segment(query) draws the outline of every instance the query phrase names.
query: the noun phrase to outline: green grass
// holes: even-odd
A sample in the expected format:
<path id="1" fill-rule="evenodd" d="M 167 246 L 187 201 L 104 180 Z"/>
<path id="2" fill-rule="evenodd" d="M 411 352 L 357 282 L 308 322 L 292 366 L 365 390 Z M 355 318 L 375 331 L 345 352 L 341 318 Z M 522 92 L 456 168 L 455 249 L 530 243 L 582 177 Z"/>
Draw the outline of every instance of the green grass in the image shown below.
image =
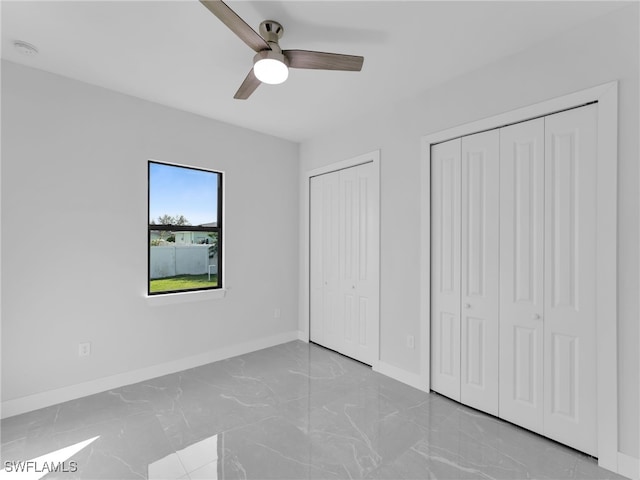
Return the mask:
<path id="1" fill-rule="evenodd" d="M 213 274 L 211 276 L 211 281 L 208 281 L 208 274 L 204 274 L 200 275 L 180 275 L 172 277 L 150 280 L 150 293 L 203 288 L 213 287 L 218 286 L 217 275 Z"/>

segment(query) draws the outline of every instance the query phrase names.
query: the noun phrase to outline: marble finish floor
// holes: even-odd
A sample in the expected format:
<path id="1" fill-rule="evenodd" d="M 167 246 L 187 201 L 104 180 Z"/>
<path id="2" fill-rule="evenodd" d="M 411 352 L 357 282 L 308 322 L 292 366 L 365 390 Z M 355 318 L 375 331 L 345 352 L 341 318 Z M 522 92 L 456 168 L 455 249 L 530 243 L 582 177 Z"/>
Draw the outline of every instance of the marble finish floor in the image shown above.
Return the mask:
<path id="1" fill-rule="evenodd" d="M 594 459 L 490 416 L 458 404 L 434 393 L 424 393 L 372 371 L 369 367 L 312 344 L 296 341 L 2 420 L 1 425 L 1 463 L 33 459 L 70 446 L 65 466 L 75 461 L 75 472 L 52 472 L 43 478 L 132 479 L 334 479 L 338 478 L 395 479 L 528 479 L 593 479 L 624 478 L 599 468 Z M 0 470 L 0 478 L 24 478 Z"/>

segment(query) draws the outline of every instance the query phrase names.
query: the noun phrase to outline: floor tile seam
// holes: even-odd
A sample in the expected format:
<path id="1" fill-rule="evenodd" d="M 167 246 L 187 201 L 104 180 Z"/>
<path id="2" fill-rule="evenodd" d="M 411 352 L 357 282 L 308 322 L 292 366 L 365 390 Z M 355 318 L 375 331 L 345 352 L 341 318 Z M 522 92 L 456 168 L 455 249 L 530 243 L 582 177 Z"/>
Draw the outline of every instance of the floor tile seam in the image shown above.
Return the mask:
<path id="1" fill-rule="evenodd" d="M 50 435 L 51 437 L 55 437 L 61 435 L 73 433 L 84 429 L 97 427 L 105 424 L 112 423 L 117 421 L 121 421 L 130 417 L 119 417 L 119 416 L 101 420 L 96 422 L 87 423 L 76 427 L 64 430 L 53 430 L 45 436 Z M 154 412 L 140 412 L 138 414 L 147 413 L 152 415 Z"/>
<path id="2" fill-rule="evenodd" d="M 187 470 L 187 466 L 186 466 L 177 450 L 172 446 L 171 447 L 173 451 L 173 454 L 175 454 L 183 469 L 183 470 L 187 476 L 187 478 L 190 478 L 189 475 L 190 472 Z M 183 478 L 184 476 L 184 475 L 180 477 L 178 478 Z M 195 469 L 191 471 L 195 471 L 197 469 Z M 168 456 L 171 455 L 170 453 Z"/>
<path id="3" fill-rule="evenodd" d="M 415 420 L 416 414 L 407 413 L 412 407 L 404 410 L 399 413 L 402 418 L 407 420 L 418 427 L 426 433 L 431 431 L 436 428 L 440 427 L 449 417 L 449 415 L 443 416 L 432 422 L 431 419 L 428 425 L 422 424 Z"/>
<path id="4" fill-rule="evenodd" d="M 244 428 L 249 427 L 265 422 L 269 420 L 282 418 L 282 419 L 286 420 L 285 416 L 279 415 L 271 415 L 266 417 L 253 421 L 233 426 L 233 427 L 221 430 L 216 433 L 212 434 L 209 438 L 214 435 L 222 435 L 226 434 L 231 433 Z"/>
<path id="5" fill-rule="evenodd" d="M 149 399 L 142 402 L 134 402 L 141 407 L 138 411 L 124 412 L 118 412 L 116 411 L 122 407 L 116 406 L 111 406 L 95 410 L 90 410 L 81 414 L 83 418 L 96 412 L 105 412 L 109 414 L 119 413 L 118 414 L 106 419 L 94 423 L 98 423 L 119 418 L 125 418 L 145 413 L 149 413 L 153 411 L 153 405 Z M 95 395 L 105 396 L 109 394 L 112 390 L 108 390 Z M 50 422 L 54 425 L 59 422 L 59 415 L 58 415 Z M 126 406 L 129 402 L 122 401 L 121 405 L 125 405 L 124 410 L 129 410 Z M 67 402 L 65 402 L 51 406 L 54 407 L 61 407 Z M 77 400 L 81 400 L 88 397 L 82 397 Z M 65 414 L 69 413 L 68 409 Z M 72 409 L 70 411 L 75 413 Z"/>
<path id="6" fill-rule="evenodd" d="M 227 391 L 233 391 L 234 384 L 232 385 L 221 383 L 214 383 L 201 379 L 192 378 L 197 382 L 208 387 L 218 390 Z M 189 394 L 195 390 L 188 388 L 183 388 L 182 391 L 181 398 L 185 393 Z M 236 386 L 242 386 L 241 384 Z"/>
<path id="7" fill-rule="evenodd" d="M 199 470 L 203 469 L 208 466 L 215 462 L 216 464 L 220 461 L 217 459 L 202 465 L 189 471 L 184 466 L 186 476 L 179 477 L 179 479 L 183 479 L 186 478 L 191 479 L 190 475 L 193 473 L 197 472 Z M 219 480 L 224 480 L 224 478 L 223 478 Z"/>
<path id="8" fill-rule="evenodd" d="M 377 451 L 376 451 L 362 438 L 357 437 L 349 435 L 345 435 L 325 430 L 319 429 L 308 429 L 308 436 L 310 437 L 315 434 L 319 434 L 323 436 L 340 438 L 349 441 L 353 441 L 361 444 L 377 455 L 380 456 Z"/>
<path id="9" fill-rule="evenodd" d="M 23 444 L 21 445 L 17 444 L 9 448 L 8 452 L 7 454 L 7 449 L 3 447 L 1 448 L 0 449 L 0 460 L 2 463 L 0 466 L 1 469 L 5 462 L 9 458 L 5 455 L 11 455 L 11 450 L 14 449 L 20 450 L 25 448 L 26 440 L 27 439 L 23 437 L 15 440 L 17 441 L 14 442 L 20 442 Z"/>
<path id="10" fill-rule="evenodd" d="M 260 446 L 267 450 L 279 455 L 281 457 L 286 460 L 292 461 L 294 463 L 303 467 L 313 468 L 322 472 L 331 474 L 335 476 L 336 474 L 330 470 L 328 470 L 322 466 L 317 464 L 311 463 L 305 463 L 293 457 L 288 456 L 281 452 L 263 443 L 256 442 L 255 445 Z"/>
<path id="11" fill-rule="evenodd" d="M 15 438 L 14 439 L 7 442 L 1 443 L 0 444 L 0 452 L 8 446 L 13 443 L 15 443 L 21 441 L 26 441 L 28 437 L 26 435 L 23 436 Z"/>
<path id="12" fill-rule="evenodd" d="M 405 479 L 408 477 L 401 476 L 392 477 L 386 476 L 382 477 L 378 476 L 374 476 L 375 473 L 385 468 L 397 471 L 395 466 L 397 461 L 405 454 L 410 450 L 406 450 L 392 460 L 388 461 L 383 461 L 375 468 L 366 473 L 366 475 L 362 478 L 367 479 L 374 479 L 387 478 L 395 480 L 401 479 Z"/>
<path id="13" fill-rule="evenodd" d="M 149 416 L 151 421 L 155 423 L 155 425 L 161 433 L 163 442 L 165 447 L 167 451 L 177 454 L 176 450 L 164 427 L 163 427 L 162 423 L 158 417 L 156 412 L 149 412 L 150 414 Z M 149 427 L 145 431 L 149 431 L 151 426 L 147 426 Z M 170 453 L 165 456 L 172 455 Z M 186 468 L 183 467 L 186 473 Z"/>
<path id="14" fill-rule="evenodd" d="M 113 453 L 109 451 L 104 451 L 103 455 L 107 457 L 113 458 L 115 459 L 129 469 L 130 472 L 134 474 L 139 478 L 143 479 L 147 479 L 145 475 L 138 472 L 129 464 L 123 459 Z"/>

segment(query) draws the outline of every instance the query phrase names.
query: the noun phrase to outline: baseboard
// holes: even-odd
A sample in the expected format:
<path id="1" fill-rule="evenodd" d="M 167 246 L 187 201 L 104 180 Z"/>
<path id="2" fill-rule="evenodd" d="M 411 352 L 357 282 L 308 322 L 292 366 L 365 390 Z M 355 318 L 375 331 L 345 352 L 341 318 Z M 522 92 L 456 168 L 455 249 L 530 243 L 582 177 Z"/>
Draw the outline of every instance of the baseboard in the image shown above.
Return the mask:
<path id="1" fill-rule="evenodd" d="M 636 458 L 620 452 L 618 452 L 618 464 L 617 473 L 633 480 L 640 480 L 640 459 Z"/>
<path id="2" fill-rule="evenodd" d="M 412 373 L 398 367 L 389 364 L 379 360 L 376 365 L 373 366 L 373 370 L 420 390 L 427 392 L 429 391 L 422 378 L 419 374 Z"/>
<path id="3" fill-rule="evenodd" d="M 299 331 L 292 331 L 222 348 L 169 362 L 98 379 L 49 391 L 9 400 L 2 402 L 0 412 L 0 418 L 6 418 L 53 405 L 75 399 L 132 384 L 195 367 L 270 347 L 299 339 Z"/>
<path id="4" fill-rule="evenodd" d="M 299 330 L 297 332 L 298 336 L 297 339 L 307 343 L 309 342 L 309 337 L 307 333 L 303 331 Z"/>

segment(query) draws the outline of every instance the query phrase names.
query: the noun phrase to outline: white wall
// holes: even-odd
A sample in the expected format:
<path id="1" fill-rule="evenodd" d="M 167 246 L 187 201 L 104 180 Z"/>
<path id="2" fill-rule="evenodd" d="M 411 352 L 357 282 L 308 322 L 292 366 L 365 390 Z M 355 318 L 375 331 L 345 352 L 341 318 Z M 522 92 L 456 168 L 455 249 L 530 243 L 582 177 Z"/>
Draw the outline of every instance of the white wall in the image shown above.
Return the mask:
<path id="1" fill-rule="evenodd" d="M 173 361 L 267 337 L 297 330 L 297 285 L 298 213 L 298 145 L 285 141 L 11 63 L 2 62 L 2 402 Z M 147 159 L 219 170 L 225 172 L 225 262 L 226 298 L 162 306 L 150 306 L 145 298 L 147 277 Z M 92 356 L 78 359 L 78 342 L 92 341 Z M 32 252 L 45 250 L 49 244 L 54 248 L 43 264 Z M 66 238 L 67 232 L 82 232 L 82 236 Z M 273 319 L 275 307 L 281 308 L 281 318 Z"/>
<path id="2" fill-rule="evenodd" d="M 614 80 L 620 80 L 619 131 L 619 241 L 619 299 L 619 379 L 620 451 L 632 456 L 638 456 L 638 331 L 638 247 L 639 243 L 638 200 L 638 143 L 639 61 L 638 8 L 636 4 L 569 31 L 561 36 L 430 90 L 405 102 L 351 120 L 348 125 L 325 132 L 301 144 L 301 179 L 306 171 L 377 149 L 381 149 L 381 361 L 413 373 L 420 373 L 419 344 L 414 350 L 406 348 L 406 335 L 414 335 L 419 340 L 419 322 L 420 154 L 421 136 Z M 301 239 L 305 238 L 305 211 L 301 211 Z M 306 317 L 301 309 L 301 331 L 306 328 L 302 319 Z"/>

